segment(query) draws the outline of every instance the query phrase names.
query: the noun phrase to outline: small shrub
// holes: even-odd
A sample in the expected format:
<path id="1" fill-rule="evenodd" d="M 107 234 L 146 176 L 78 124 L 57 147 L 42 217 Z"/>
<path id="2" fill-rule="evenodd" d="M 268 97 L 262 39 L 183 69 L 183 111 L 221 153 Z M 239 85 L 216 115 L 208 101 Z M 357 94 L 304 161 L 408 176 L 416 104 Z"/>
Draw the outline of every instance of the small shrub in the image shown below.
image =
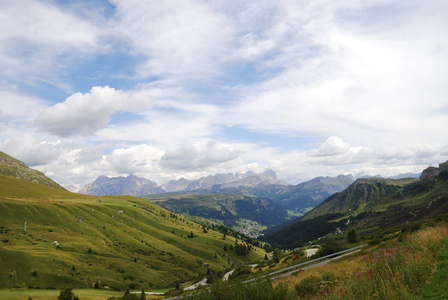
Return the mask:
<path id="1" fill-rule="evenodd" d="M 60 291 L 60 294 L 57 299 L 60 300 L 79 300 L 79 297 L 74 295 L 72 288 L 67 288 L 65 289 Z"/>
<path id="2" fill-rule="evenodd" d="M 319 288 L 320 278 L 316 276 L 310 276 L 305 278 L 297 284 L 295 285 L 295 289 L 298 294 L 300 297 L 304 297 L 316 295 L 319 293 Z"/>
<path id="3" fill-rule="evenodd" d="M 331 240 L 326 241 L 326 243 L 319 249 L 315 255 L 317 257 L 321 257 L 329 255 L 340 251 L 343 250 L 343 247 L 341 243 L 337 241 L 333 240 L 329 239 Z"/>
<path id="4" fill-rule="evenodd" d="M 327 281 L 335 281 L 336 277 L 332 272 L 326 272 L 322 274 L 322 280 Z"/>

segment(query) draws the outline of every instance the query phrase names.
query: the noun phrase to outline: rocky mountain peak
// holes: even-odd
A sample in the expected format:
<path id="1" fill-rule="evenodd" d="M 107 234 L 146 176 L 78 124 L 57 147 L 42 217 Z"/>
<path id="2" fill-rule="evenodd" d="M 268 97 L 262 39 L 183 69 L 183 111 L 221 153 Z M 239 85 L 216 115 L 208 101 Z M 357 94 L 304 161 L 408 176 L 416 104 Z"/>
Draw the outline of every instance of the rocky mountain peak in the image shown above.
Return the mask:
<path id="1" fill-rule="evenodd" d="M 448 170 L 448 161 L 439 164 L 439 167 L 433 167 L 431 166 L 427 168 L 424 170 L 423 171 L 419 179 L 419 181 L 426 181 L 431 179 L 434 177 L 438 176 L 441 172 L 446 171 Z"/>
<path id="2" fill-rule="evenodd" d="M 277 179 L 276 173 L 272 170 L 270 169 L 266 169 L 265 171 L 260 174 L 266 177 L 268 177 L 274 180 L 278 180 Z"/>

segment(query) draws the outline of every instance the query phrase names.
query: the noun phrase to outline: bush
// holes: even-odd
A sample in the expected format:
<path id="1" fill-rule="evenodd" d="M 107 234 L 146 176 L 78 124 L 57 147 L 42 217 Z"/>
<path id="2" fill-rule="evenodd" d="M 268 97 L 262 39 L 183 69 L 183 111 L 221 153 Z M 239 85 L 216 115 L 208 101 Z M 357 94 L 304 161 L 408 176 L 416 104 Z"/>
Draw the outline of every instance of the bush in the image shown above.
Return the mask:
<path id="1" fill-rule="evenodd" d="M 295 285 L 295 289 L 299 296 L 302 297 L 311 296 L 315 295 L 319 293 L 319 284 L 321 280 L 319 277 L 315 276 L 310 276 L 305 278 L 297 284 Z"/>
<path id="2" fill-rule="evenodd" d="M 337 241 L 330 239 L 319 249 L 315 255 L 317 257 L 321 257 L 329 255 L 343 250 L 343 247 L 341 243 Z"/>
<path id="3" fill-rule="evenodd" d="M 72 290 L 72 288 L 67 288 L 65 289 L 60 291 L 60 294 L 57 299 L 60 300 L 79 300 L 78 296 L 75 296 Z"/>

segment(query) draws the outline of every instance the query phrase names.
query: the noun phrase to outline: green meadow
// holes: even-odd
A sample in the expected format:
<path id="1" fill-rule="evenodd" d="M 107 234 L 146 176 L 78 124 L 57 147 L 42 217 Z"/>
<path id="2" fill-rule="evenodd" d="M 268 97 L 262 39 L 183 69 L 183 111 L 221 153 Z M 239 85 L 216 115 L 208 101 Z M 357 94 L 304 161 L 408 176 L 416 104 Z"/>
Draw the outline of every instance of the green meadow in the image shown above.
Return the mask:
<path id="1" fill-rule="evenodd" d="M 177 285 L 203 279 L 209 273 L 220 275 L 232 267 L 231 262 L 252 262 L 260 260 L 264 257 L 265 251 L 257 249 L 247 256 L 237 256 L 233 250 L 223 251 L 224 245 L 229 249 L 238 241 L 228 236 L 224 239 L 223 234 L 210 230 L 204 231 L 202 226 L 180 215 L 176 215 L 146 200 L 128 196 L 92 196 L 77 194 L 31 182 L 0 175 L 0 287 L 3 291 L 1 295 L 5 295 L 6 289 L 16 289 L 17 294 L 22 289 L 26 289 L 23 293 L 34 290 L 49 290 L 48 294 L 66 287 L 77 289 L 100 289 L 104 291 L 123 291 L 129 289 L 139 291 L 143 288 L 147 291 L 166 288 L 173 288 Z"/>

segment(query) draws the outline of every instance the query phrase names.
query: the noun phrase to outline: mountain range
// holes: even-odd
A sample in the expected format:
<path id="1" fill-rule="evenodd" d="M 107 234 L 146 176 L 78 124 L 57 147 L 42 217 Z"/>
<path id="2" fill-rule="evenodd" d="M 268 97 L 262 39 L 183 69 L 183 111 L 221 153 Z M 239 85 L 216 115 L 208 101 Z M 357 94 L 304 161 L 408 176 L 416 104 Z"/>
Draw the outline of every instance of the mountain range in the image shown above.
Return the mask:
<path id="1" fill-rule="evenodd" d="M 301 214 L 305 213 L 309 210 L 334 193 L 343 190 L 355 180 L 351 175 L 340 175 L 336 177 L 319 177 L 297 185 L 288 185 L 284 181 L 278 180 L 275 172 L 269 169 L 259 174 L 251 171 L 244 173 L 239 172 L 235 173 L 209 175 L 196 180 L 189 180 L 182 178 L 178 180 L 173 180 L 160 186 L 150 180 L 132 175 L 125 177 L 111 177 L 101 176 L 91 183 L 82 188 L 79 193 L 94 195 L 130 195 L 139 197 L 149 195 L 155 195 L 167 193 L 188 194 L 227 194 L 269 199 L 281 204 L 287 209 L 293 212 Z"/>
<path id="2" fill-rule="evenodd" d="M 189 180 L 182 178 L 177 180 L 173 180 L 160 186 L 148 179 L 142 178 L 132 175 L 125 177 L 115 177 L 99 176 L 96 180 L 82 188 L 79 193 L 94 195 L 121 195 L 125 194 L 137 196 L 175 192 L 194 192 L 202 190 L 206 190 L 215 187 L 227 188 L 239 186 L 253 187 L 259 185 L 267 185 L 271 184 L 286 185 L 286 183 L 277 179 L 275 172 L 269 169 L 261 173 L 257 174 L 253 171 L 249 171 L 245 173 L 238 172 L 234 174 L 230 173 L 226 174 L 219 174 L 211 175 L 194 180 Z"/>

